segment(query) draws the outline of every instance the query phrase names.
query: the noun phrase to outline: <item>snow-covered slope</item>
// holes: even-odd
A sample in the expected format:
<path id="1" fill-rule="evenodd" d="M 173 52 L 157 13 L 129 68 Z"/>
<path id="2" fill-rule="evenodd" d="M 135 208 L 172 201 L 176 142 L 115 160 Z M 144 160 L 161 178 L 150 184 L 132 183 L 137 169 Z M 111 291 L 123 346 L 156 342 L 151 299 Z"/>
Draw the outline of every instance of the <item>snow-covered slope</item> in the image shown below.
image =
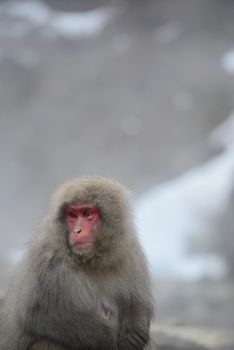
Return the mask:
<path id="1" fill-rule="evenodd" d="M 234 149 L 233 145 L 234 133 L 234 119 L 232 114 L 228 121 L 212 133 L 211 141 L 217 145 L 225 148 L 222 154 L 216 157 L 199 167 L 191 170 L 179 177 L 169 182 L 158 185 L 137 199 L 135 208 L 136 220 L 140 238 L 144 247 L 154 274 L 160 277 L 179 277 L 189 279 L 194 279 L 204 277 L 217 277 L 222 276 L 225 272 L 225 267 L 223 261 L 212 255 L 206 256 L 200 255 L 192 256 L 188 254 L 188 248 L 192 237 L 198 237 L 204 235 L 210 231 L 214 222 L 215 217 L 223 212 L 226 208 L 233 185 L 234 173 Z"/>

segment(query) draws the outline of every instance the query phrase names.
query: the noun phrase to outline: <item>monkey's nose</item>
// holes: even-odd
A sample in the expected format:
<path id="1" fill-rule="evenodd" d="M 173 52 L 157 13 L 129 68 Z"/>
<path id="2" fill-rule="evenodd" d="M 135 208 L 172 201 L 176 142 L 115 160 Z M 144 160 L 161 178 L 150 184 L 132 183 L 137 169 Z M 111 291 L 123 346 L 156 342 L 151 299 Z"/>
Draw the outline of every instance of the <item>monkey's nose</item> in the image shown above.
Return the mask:
<path id="1" fill-rule="evenodd" d="M 76 232 L 78 235 L 81 231 L 81 228 L 80 228 L 76 230 Z"/>

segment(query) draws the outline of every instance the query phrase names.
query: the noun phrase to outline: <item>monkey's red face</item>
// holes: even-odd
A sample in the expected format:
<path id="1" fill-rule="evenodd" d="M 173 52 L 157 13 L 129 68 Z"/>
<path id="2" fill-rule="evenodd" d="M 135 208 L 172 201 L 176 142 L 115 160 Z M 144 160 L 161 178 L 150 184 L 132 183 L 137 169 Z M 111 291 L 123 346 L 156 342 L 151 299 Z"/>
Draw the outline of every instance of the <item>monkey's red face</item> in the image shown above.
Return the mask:
<path id="1" fill-rule="evenodd" d="M 100 215 L 96 207 L 90 204 L 85 204 L 83 205 L 69 205 L 66 209 L 66 222 L 68 227 L 69 237 L 69 243 L 72 249 L 75 251 L 83 249 L 91 249 L 94 239 L 94 233 L 96 226 L 100 220 Z"/>

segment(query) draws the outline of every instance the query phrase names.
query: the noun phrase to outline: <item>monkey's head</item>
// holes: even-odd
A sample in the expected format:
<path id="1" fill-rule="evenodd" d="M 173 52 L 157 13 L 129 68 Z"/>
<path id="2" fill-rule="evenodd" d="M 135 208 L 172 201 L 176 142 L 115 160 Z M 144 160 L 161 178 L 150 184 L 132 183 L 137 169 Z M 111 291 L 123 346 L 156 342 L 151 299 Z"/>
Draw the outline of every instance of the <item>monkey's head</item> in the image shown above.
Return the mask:
<path id="1" fill-rule="evenodd" d="M 56 222 L 58 234 L 65 236 L 66 242 L 66 246 L 69 250 L 70 254 L 79 262 L 87 262 L 95 259 L 104 260 L 108 257 L 109 261 L 112 254 L 114 258 L 119 251 L 123 252 L 126 241 L 129 237 L 132 223 L 131 216 L 131 212 L 129 208 L 129 191 L 117 182 L 113 180 L 101 177 L 86 177 L 68 181 L 58 189 L 52 197 L 51 208 L 50 212 L 53 217 L 53 221 Z"/>

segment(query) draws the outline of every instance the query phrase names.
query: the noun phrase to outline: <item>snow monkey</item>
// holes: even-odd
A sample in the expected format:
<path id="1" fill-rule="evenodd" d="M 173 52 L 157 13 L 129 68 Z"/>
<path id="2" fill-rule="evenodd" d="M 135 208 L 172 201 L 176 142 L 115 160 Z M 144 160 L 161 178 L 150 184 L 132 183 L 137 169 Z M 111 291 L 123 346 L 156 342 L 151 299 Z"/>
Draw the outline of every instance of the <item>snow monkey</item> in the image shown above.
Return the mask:
<path id="1" fill-rule="evenodd" d="M 136 236 L 131 213 L 129 193 L 127 189 L 116 181 L 101 177 L 85 177 L 68 181 L 59 188 L 52 197 L 48 213 L 39 225 L 23 259 L 14 276 L 4 299 L 0 315 L 0 350 L 143 350 L 149 347 L 149 328 L 153 313 L 148 267 L 140 245 Z"/>

